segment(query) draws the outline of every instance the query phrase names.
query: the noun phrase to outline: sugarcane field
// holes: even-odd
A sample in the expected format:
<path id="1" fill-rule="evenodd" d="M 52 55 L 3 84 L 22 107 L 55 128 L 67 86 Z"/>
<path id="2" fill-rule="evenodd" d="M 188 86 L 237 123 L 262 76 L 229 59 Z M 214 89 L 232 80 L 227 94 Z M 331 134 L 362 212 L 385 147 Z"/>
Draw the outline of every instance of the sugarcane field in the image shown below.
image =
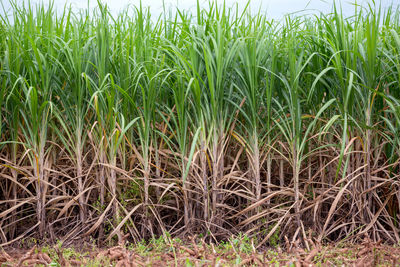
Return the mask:
<path id="1" fill-rule="evenodd" d="M 187 266 L 400 266 L 400 3 L 372 1 L 325 1 L 329 11 L 323 12 L 311 1 L 304 1 L 304 9 L 292 13 L 287 0 L 281 0 L 280 8 L 287 13 L 277 18 L 273 17 L 275 0 L 270 0 L 271 13 L 265 11 L 258 0 L 245 1 L 191 0 L 190 8 L 180 0 L 158 1 L 161 8 L 154 12 L 152 1 L 120 0 L 89 0 L 77 9 L 66 0 L 35 1 L 0 0 L 0 266 Z M 115 12 L 112 2 L 128 1 L 129 5 Z"/>

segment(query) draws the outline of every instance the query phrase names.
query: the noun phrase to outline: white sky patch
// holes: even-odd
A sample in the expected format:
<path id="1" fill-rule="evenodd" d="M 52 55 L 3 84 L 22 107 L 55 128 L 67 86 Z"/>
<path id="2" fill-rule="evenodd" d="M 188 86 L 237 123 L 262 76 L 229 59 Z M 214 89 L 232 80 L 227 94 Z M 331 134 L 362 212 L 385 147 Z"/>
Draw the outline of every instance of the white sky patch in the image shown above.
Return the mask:
<path id="1" fill-rule="evenodd" d="M 286 14 L 302 11 L 301 14 L 320 13 L 318 12 L 329 13 L 332 9 L 334 0 L 251 0 L 250 4 L 250 8 L 253 13 L 257 13 L 261 7 L 261 12 L 267 14 L 268 17 L 275 19 L 280 19 Z M 54 0 L 54 4 L 57 10 L 61 12 L 65 5 L 71 5 L 74 10 L 85 9 L 89 6 L 89 10 L 97 6 L 97 0 L 90 0 L 86 1 L 78 0 Z M 193 15 L 196 11 L 196 6 L 197 0 L 164 0 L 165 6 L 173 10 L 177 7 L 181 10 L 191 11 Z M 117 14 L 122 10 L 129 6 L 140 4 L 140 0 L 101 0 L 108 5 L 113 15 Z M 354 14 L 354 2 L 367 6 L 372 0 L 345 0 L 337 0 L 336 2 L 341 4 L 344 15 L 349 16 Z M 151 13 L 153 17 L 157 17 L 162 13 L 163 7 L 163 0 L 142 0 L 142 5 L 150 8 Z M 247 2 L 246 0 L 225 0 L 226 6 L 231 7 L 238 3 L 239 10 L 243 10 Z M 398 0 L 376 0 L 377 4 L 381 3 L 382 7 L 386 8 L 393 4 L 398 6 Z M 6 11 L 10 11 L 11 6 L 9 0 L 0 0 L 2 1 Z M 200 0 L 201 7 L 207 8 L 209 4 L 209 0 Z M 48 3 L 48 0 L 30 0 L 31 4 L 35 4 L 41 2 Z M 216 0 L 217 4 L 222 4 L 224 0 Z M 21 0 L 17 0 L 17 3 L 22 3 L 27 1 Z M 1 9 L 0 14 L 5 12 Z"/>

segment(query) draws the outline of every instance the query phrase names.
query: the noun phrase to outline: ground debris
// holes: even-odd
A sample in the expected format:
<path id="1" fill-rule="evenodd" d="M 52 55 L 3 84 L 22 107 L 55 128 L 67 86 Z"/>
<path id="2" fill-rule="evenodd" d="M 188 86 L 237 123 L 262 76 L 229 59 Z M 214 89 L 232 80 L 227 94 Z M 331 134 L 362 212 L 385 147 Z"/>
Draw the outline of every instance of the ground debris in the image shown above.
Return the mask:
<path id="1" fill-rule="evenodd" d="M 99 253 L 98 252 L 97 258 L 101 263 L 102 259 L 107 259 L 112 262 L 116 262 L 116 267 L 127 267 L 146 266 L 144 265 L 146 264 L 141 261 L 140 256 L 136 255 L 134 252 L 127 249 L 121 245 L 120 245 L 113 247 Z"/>
<path id="2" fill-rule="evenodd" d="M 85 250 L 71 248 L 62 248 L 58 246 L 39 248 L 35 246 L 28 250 L 6 249 L 0 253 L 0 266 L 52 266 L 56 264 L 61 267 L 84 266 L 105 266 L 128 267 L 151 266 L 273 266 L 357 266 L 398 266 L 400 251 L 399 247 L 385 245 L 380 242 L 374 242 L 367 237 L 359 244 L 333 244 L 323 246 L 315 242 L 308 242 L 309 248 L 302 248 L 297 241 L 287 242 L 291 250 L 285 250 L 281 247 L 275 248 L 264 248 L 257 251 L 247 244 L 228 242 L 221 244 L 207 243 L 203 240 L 173 240 L 169 242 L 158 242 L 139 244 L 121 244 L 108 248 L 93 248 Z"/>

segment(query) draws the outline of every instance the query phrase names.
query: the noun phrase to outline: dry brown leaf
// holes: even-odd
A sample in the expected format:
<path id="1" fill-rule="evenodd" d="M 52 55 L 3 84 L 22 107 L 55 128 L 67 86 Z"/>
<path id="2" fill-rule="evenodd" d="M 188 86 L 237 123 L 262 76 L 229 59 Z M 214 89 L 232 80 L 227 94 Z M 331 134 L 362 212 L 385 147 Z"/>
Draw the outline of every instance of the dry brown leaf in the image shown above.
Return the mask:
<path id="1" fill-rule="evenodd" d="M 319 250 L 318 248 L 315 248 L 310 252 L 309 253 L 304 260 L 307 263 L 312 263 L 313 260 L 316 255 L 318 254 Z"/>

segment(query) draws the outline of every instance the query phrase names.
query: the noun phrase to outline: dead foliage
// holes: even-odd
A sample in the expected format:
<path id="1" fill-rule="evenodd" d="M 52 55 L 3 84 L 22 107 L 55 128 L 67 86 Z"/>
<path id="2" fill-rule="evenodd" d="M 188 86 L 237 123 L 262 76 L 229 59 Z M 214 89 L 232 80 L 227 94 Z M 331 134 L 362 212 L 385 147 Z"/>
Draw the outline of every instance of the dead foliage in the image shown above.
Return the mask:
<path id="1" fill-rule="evenodd" d="M 366 236 L 362 243 L 357 245 L 349 243 L 324 246 L 312 244 L 310 249 L 304 249 L 297 246 L 299 241 L 290 242 L 291 247 L 270 249 L 266 248 L 258 250 L 243 251 L 240 244 L 232 246 L 228 243 L 224 246 L 206 242 L 200 239 L 195 240 L 189 239 L 184 242 L 174 241 L 170 244 L 148 244 L 145 251 L 138 246 L 128 246 L 120 245 L 105 249 L 99 249 L 88 254 L 81 251 L 81 257 L 78 252 L 74 258 L 65 259 L 65 249 L 54 246 L 48 255 L 36 247 L 24 252 L 12 250 L 8 253 L 4 251 L 0 253 L 0 264 L 7 266 L 36 266 L 40 264 L 47 266 L 53 261 L 61 266 L 85 266 L 93 264 L 133 267 L 140 266 L 169 266 L 173 265 L 184 266 L 191 264 L 195 266 L 269 266 L 278 264 L 280 266 L 342 266 L 397 266 L 399 262 L 400 248 L 386 245 L 381 242 L 374 242 Z"/>

